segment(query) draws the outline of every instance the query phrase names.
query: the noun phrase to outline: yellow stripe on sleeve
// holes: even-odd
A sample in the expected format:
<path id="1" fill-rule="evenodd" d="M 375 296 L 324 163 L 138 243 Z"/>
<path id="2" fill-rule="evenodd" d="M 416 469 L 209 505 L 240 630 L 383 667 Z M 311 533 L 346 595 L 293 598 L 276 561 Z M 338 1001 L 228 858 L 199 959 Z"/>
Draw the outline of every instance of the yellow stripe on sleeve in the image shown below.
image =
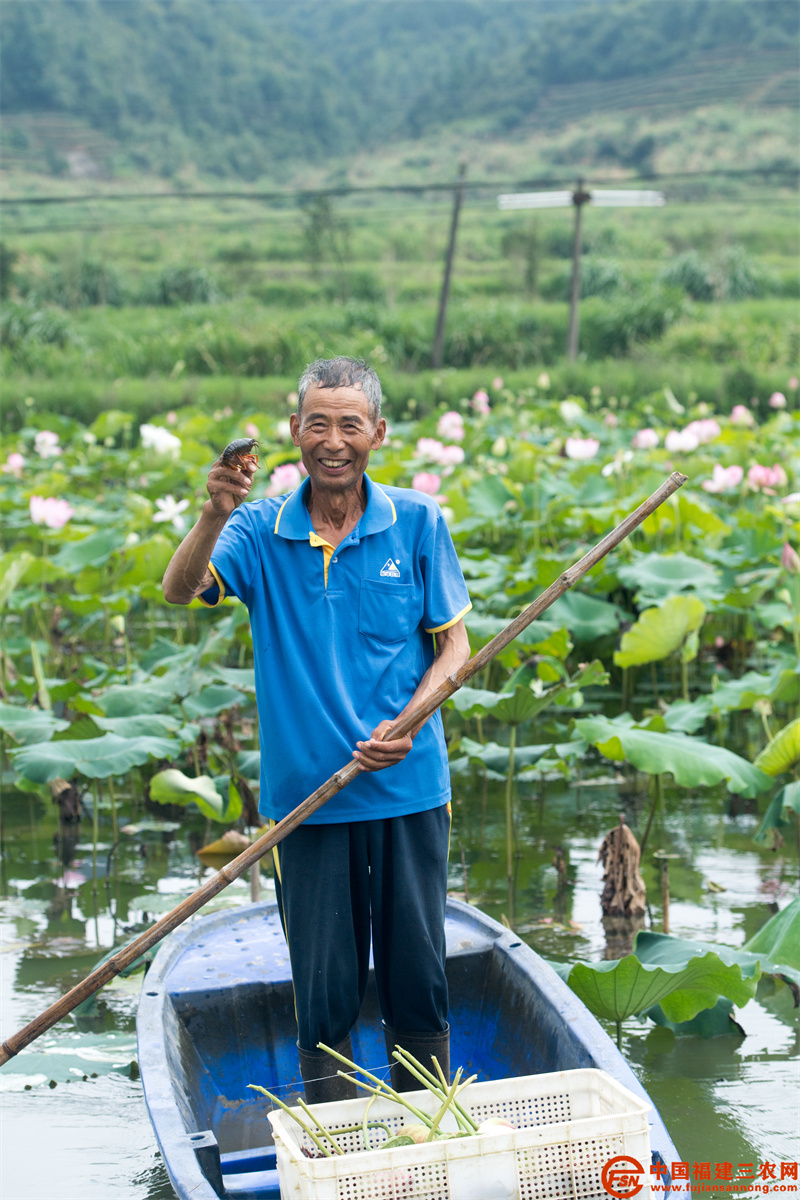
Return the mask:
<path id="1" fill-rule="evenodd" d="M 219 595 L 217 601 L 213 604 L 205 600 L 202 596 L 198 596 L 197 598 L 203 606 L 210 608 L 216 608 L 226 598 L 226 591 L 224 583 L 218 572 L 214 567 L 213 563 L 209 562 L 208 567 L 215 579 L 219 589 Z"/>
<path id="2" fill-rule="evenodd" d="M 426 629 L 425 632 L 432 634 L 444 631 L 453 626 L 467 614 L 473 607 L 471 601 L 464 609 L 453 618 L 447 622 L 435 628 Z"/>

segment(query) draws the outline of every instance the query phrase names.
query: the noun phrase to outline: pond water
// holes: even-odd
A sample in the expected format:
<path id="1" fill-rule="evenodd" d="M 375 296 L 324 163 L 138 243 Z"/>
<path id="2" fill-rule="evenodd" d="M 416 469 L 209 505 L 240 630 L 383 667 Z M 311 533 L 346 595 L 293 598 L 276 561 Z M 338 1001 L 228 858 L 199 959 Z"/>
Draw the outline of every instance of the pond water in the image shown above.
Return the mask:
<path id="1" fill-rule="evenodd" d="M 60 838 L 56 810 L 38 797 L 11 791 L 4 796 L 0 890 L 2 1037 L 8 1037 L 84 977 L 107 950 L 151 923 L 208 875 L 195 853 L 213 835 L 201 818 L 171 828 L 124 797 L 118 852 L 111 855 L 111 820 L 105 808 L 100 814 L 100 844 L 93 864 L 90 817 L 71 839 Z M 173 1194 L 148 1121 L 136 1064 L 135 1015 L 141 974 L 106 987 L 93 1013 L 64 1020 L 0 1070 L 0 1193 L 7 1200 L 170 1200 Z M 517 856 L 514 895 L 508 896 L 503 783 L 455 780 L 450 888 L 467 897 L 497 919 L 507 918 L 537 952 L 555 959 L 618 957 L 621 932 L 604 926 L 599 900 L 603 882 L 597 849 L 623 809 L 632 828 L 641 834 L 649 802 L 643 778 L 617 776 L 598 762 L 596 778 L 520 781 L 517 791 Z M 622 1049 L 657 1105 L 684 1160 L 717 1163 L 797 1161 L 800 1144 L 799 1020 L 785 988 L 779 996 L 753 1000 L 736 1014 L 745 1036 L 677 1039 L 669 1030 L 632 1019 L 623 1025 Z M 660 848 L 670 852 L 670 932 L 738 947 L 798 892 L 798 860 L 793 844 L 774 854 L 752 841 L 757 820 L 748 802 L 737 802 L 721 791 L 668 789 L 650 834 L 643 870 L 650 903 L 644 926 L 662 929 L 661 888 L 652 852 Z M 214 903 L 248 903 L 249 886 L 239 881 Z M 273 887 L 266 866 L 262 874 L 262 897 Z M 558 855 L 562 852 L 567 880 L 559 884 Z"/>

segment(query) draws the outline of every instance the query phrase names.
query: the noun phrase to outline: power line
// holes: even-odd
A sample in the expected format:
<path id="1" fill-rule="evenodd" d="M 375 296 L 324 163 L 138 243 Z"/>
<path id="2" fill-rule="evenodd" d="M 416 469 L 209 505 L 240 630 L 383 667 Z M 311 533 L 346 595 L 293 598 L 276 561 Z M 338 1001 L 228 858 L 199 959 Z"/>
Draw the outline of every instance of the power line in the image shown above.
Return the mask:
<path id="1" fill-rule="evenodd" d="M 7 207 L 26 205 L 36 206 L 107 202 L 112 203 L 142 203 L 177 200 L 242 200 L 260 202 L 307 202 L 314 199 L 373 194 L 400 194 L 419 195 L 429 192 L 451 192 L 459 185 L 453 181 L 421 184 L 378 184 L 358 186 L 340 185 L 327 188 L 257 192 L 249 191 L 223 191 L 91 194 L 55 196 L 0 197 L 0 206 Z M 783 178 L 788 182 L 800 182 L 800 168 L 773 165 L 773 167 L 710 170 L 706 172 L 688 172 L 644 173 L 621 180 L 617 177 L 592 177 L 593 182 L 625 185 L 639 182 L 701 180 L 725 178 Z M 463 184 L 468 191 L 543 188 L 575 184 L 575 174 L 561 177 L 547 176 L 510 181 L 483 180 Z"/>

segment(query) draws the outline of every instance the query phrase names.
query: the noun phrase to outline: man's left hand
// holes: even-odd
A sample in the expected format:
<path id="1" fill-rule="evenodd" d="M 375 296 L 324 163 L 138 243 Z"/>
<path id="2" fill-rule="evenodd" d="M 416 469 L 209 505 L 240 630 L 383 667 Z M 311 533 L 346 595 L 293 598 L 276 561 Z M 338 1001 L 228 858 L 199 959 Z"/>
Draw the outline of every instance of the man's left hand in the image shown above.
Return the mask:
<path id="1" fill-rule="evenodd" d="M 382 740 L 393 723 L 385 719 L 372 732 L 369 739 L 357 743 L 357 748 L 352 755 L 357 761 L 361 770 L 368 771 L 377 771 L 394 765 L 403 760 L 412 748 L 413 743 L 410 735 L 400 739 L 389 741 Z"/>

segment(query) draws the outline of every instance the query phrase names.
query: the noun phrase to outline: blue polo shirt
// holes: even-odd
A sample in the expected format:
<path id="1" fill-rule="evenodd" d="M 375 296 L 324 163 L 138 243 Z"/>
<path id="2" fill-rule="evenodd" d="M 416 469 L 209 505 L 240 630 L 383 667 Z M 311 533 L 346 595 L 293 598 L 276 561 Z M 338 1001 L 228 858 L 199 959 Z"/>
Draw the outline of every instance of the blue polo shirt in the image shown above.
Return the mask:
<path id="1" fill-rule="evenodd" d="M 211 608 L 231 593 L 249 609 L 253 643 L 261 754 L 260 812 L 269 819 L 280 820 L 350 760 L 357 741 L 366 739 L 382 720 L 395 718 L 405 706 L 434 658 L 434 634 L 455 624 L 472 606 L 447 525 L 437 502 L 414 490 L 379 486 L 365 476 L 367 506 L 354 530 L 335 549 L 315 533 L 306 504 L 310 479 L 289 496 L 244 503 L 231 515 L 219 538 L 209 565 L 218 585 L 200 597 Z M 412 750 L 401 763 L 379 772 L 363 772 L 307 821 L 322 824 L 397 816 L 437 807 L 450 799 L 449 770 L 441 717 L 438 711 L 416 736 Z"/>

